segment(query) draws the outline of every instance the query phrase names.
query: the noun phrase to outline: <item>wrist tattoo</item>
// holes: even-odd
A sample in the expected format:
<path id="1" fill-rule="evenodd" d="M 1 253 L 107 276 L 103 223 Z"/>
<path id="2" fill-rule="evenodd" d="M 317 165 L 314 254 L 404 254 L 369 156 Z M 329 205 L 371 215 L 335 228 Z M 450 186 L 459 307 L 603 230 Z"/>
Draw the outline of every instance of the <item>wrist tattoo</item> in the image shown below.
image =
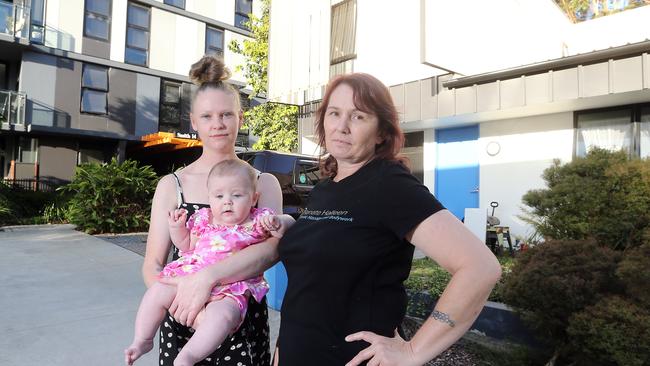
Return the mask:
<path id="1" fill-rule="evenodd" d="M 430 316 L 435 319 L 441 322 L 445 323 L 451 327 L 455 327 L 455 321 L 451 319 L 449 315 L 447 314 L 434 309 Z"/>

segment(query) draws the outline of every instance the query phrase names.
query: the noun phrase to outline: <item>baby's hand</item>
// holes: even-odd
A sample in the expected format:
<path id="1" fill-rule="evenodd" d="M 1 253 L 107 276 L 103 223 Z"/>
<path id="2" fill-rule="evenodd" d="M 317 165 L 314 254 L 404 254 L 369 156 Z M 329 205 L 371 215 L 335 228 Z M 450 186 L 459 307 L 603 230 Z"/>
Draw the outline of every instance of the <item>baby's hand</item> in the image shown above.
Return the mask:
<path id="1" fill-rule="evenodd" d="M 273 237 L 280 238 L 282 237 L 285 230 L 282 220 L 278 216 L 274 215 L 267 215 L 260 218 L 260 223 L 264 229 L 268 231 Z"/>
<path id="2" fill-rule="evenodd" d="M 176 209 L 168 212 L 168 223 L 171 229 L 172 228 L 184 228 L 186 223 L 187 217 L 187 210 L 183 209 Z"/>

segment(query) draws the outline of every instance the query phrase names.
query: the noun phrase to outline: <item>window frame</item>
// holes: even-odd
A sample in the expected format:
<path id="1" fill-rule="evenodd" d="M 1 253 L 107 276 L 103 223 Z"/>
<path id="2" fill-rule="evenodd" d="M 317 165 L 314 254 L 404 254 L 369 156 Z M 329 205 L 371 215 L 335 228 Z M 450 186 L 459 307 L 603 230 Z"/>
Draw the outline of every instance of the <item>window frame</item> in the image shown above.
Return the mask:
<path id="1" fill-rule="evenodd" d="M 345 0 L 331 6 L 330 21 L 330 51 L 329 56 L 330 66 L 341 64 L 347 61 L 357 59 L 356 50 L 356 41 L 357 19 L 358 15 L 357 6 L 358 5 L 356 0 Z M 352 33 L 353 45 L 352 44 L 353 51 L 348 54 L 334 58 L 333 53 L 334 42 L 331 41 L 334 39 L 333 34 L 334 27 L 334 17 L 336 9 L 351 3 L 354 5 L 353 28 L 354 28 Z"/>
<path id="2" fill-rule="evenodd" d="M 83 33 L 83 37 L 90 38 L 98 41 L 110 43 L 111 38 L 112 18 L 112 0 L 108 0 L 108 15 L 97 13 L 93 11 L 87 10 L 87 4 L 89 0 L 84 0 L 84 10 Z M 104 38 L 93 35 L 88 34 L 86 31 L 86 27 L 88 16 L 88 14 L 92 14 L 96 17 L 105 18 L 108 26 L 107 34 L 107 38 Z"/>
<path id="3" fill-rule="evenodd" d="M 83 114 L 97 115 L 101 116 L 104 115 L 108 115 L 108 96 L 110 85 L 109 67 L 88 63 L 83 63 L 82 66 L 82 72 L 80 86 L 80 112 Z M 84 110 L 84 91 L 92 91 L 102 93 L 104 93 L 106 101 L 105 104 L 105 110 L 103 113 L 101 112 Z M 104 90 L 103 88 L 94 86 L 84 86 L 84 74 L 87 67 L 93 67 L 98 68 L 105 69 L 106 75 L 106 89 Z"/>
<path id="4" fill-rule="evenodd" d="M 178 127 L 176 132 L 180 132 L 182 124 L 182 115 L 183 93 L 183 83 L 178 81 L 166 79 L 161 79 L 161 86 L 160 103 L 158 125 L 158 131 L 161 132 L 161 126 L 165 126 Z M 177 106 L 178 110 L 178 119 L 177 123 L 163 123 L 163 106 Z M 167 102 L 165 99 L 166 93 L 166 85 L 171 85 L 178 86 L 179 91 L 179 95 L 178 102 L 176 103 Z"/>
<path id="5" fill-rule="evenodd" d="M 131 1 L 127 3 L 126 29 L 125 36 L 125 41 L 124 62 L 128 64 L 140 66 L 147 67 L 149 66 L 149 62 L 151 39 L 151 8 Z M 138 7 L 142 9 L 146 9 L 148 17 L 148 28 L 145 28 L 139 25 L 129 23 L 129 6 Z M 147 49 L 143 49 L 138 47 L 129 46 L 128 38 L 128 34 L 129 28 L 143 31 L 147 33 Z M 146 55 L 144 64 L 136 63 L 127 61 L 127 50 L 129 49 L 140 51 L 144 51 Z"/>
<path id="6" fill-rule="evenodd" d="M 253 0 L 250 0 L 250 12 L 246 13 L 242 12 L 238 5 L 242 0 L 237 0 L 235 0 L 234 26 L 240 29 L 250 31 L 250 28 L 244 25 L 237 21 L 238 17 L 238 16 L 244 18 L 248 21 L 250 21 L 250 15 L 248 15 L 253 13 Z M 244 1 L 249 1 L 247 0 L 243 0 Z"/>
<path id="7" fill-rule="evenodd" d="M 38 44 L 44 44 L 45 40 L 45 35 L 46 13 L 46 0 L 30 0 L 30 8 L 33 10 L 30 13 L 30 31 L 29 38 L 30 42 Z M 36 7 L 34 4 L 35 1 L 42 1 L 42 9 L 40 9 L 42 13 L 42 19 L 34 22 L 34 18 L 32 15 L 33 11 Z M 32 36 L 37 29 L 41 36 L 40 40 Z M 85 24 L 85 18 L 84 21 Z"/>
<path id="8" fill-rule="evenodd" d="M 207 54 L 205 55 L 210 54 L 210 50 L 217 50 L 216 54 L 220 56 L 224 55 L 225 36 L 225 32 L 223 29 L 215 27 L 208 25 L 206 25 L 205 42 L 205 49 L 204 53 Z M 211 31 L 215 31 L 220 32 L 222 36 L 221 38 L 222 42 L 221 47 L 220 49 L 216 49 L 209 44 L 208 41 L 208 33 Z"/>
<path id="9" fill-rule="evenodd" d="M 641 130 L 640 126 L 642 114 L 644 108 L 650 108 L 650 103 L 645 103 L 631 104 L 601 108 L 582 110 L 574 112 L 574 119 L 573 123 L 574 131 L 572 159 L 583 157 L 583 155 L 578 155 L 579 139 L 579 116 L 582 115 L 604 113 L 608 112 L 629 110 L 629 122 L 631 129 L 631 144 L 629 157 L 634 158 L 639 158 L 641 151 Z"/>
<path id="10" fill-rule="evenodd" d="M 169 3 L 167 2 L 170 0 L 163 0 L 163 3 L 167 5 L 175 7 L 181 9 L 185 10 L 186 5 L 186 1 L 184 0 L 179 0 L 182 2 L 182 6 L 177 5 Z"/>

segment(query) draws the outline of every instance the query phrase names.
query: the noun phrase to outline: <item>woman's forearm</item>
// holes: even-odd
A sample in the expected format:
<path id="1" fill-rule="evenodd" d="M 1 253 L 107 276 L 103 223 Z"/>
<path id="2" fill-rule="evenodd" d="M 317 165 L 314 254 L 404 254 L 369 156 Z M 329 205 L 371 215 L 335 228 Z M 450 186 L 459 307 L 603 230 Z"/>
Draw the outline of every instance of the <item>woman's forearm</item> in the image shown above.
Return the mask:
<path id="1" fill-rule="evenodd" d="M 230 257 L 208 267 L 198 273 L 203 273 L 208 279 L 212 286 L 240 281 L 257 276 L 262 273 L 276 263 L 278 259 L 277 247 L 278 243 L 278 239 L 274 238 L 269 238 L 263 242 L 252 245 L 238 252 Z"/>
<path id="2" fill-rule="evenodd" d="M 492 267 L 477 271 L 475 268 L 461 269 L 455 273 L 436 305 L 437 316 L 443 320 L 429 317 L 411 340 L 411 347 L 418 360 L 424 363 L 432 359 L 441 353 L 463 336 L 473 323 L 480 313 L 494 285 L 500 276 L 500 267 L 496 268 Z M 446 314 L 453 323 L 453 327 L 444 319 Z"/>

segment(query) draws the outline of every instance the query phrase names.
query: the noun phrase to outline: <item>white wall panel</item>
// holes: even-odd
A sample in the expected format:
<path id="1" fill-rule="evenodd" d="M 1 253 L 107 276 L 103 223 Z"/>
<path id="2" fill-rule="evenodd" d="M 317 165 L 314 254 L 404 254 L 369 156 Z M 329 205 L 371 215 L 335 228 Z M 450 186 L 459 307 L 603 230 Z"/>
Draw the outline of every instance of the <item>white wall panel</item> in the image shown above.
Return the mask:
<path id="1" fill-rule="evenodd" d="M 127 0 L 112 0 L 111 36 L 110 55 L 111 60 L 120 62 L 124 62 L 124 59 L 126 36 L 127 10 L 128 4 Z"/>
<path id="2" fill-rule="evenodd" d="M 218 1 L 214 0 L 186 0 L 186 10 L 190 12 L 194 13 L 229 24 L 234 24 L 234 14 L 235 4 L 234 0 L 228 0 L 226 1 L 222 0 Z M 259 2 L 253 1 L 254 6 L 253 10 L 255 14 L 255 3 Z"/>
<path id="3" fill-rule="evenodd" d="M 241 55 L 235 53 L 229 50 L 228 47 L 226 46 L 224 52 L 224 60 L 226 64 L 230 69 L 232 73 L 232 79 L 236 81 L 242 82 L 246 82 L 243 72 L 236 72 L 235 69 L 237 65 L 245 65 L 246 59 Z M 243 44 L 243 41 L 249 38 L 242 35 L 228 31 L 226 31 L 224 35 L 224 41 L 225 45 L 227 45 L 233 40 L 237 40 L 241 44 Z"/>
<path id="4" fill-rule="evenodd" d="M 170 72 L 175 72 L 176 50 L 176 20 L 178 16 L 172 13 L 155 8 L 151 8 L 150 56 L 149 63 L 149 68 Z"/>
<path id="5" fill-rule="evenodd" d="M 81 53 L 83 32 L 84 12 L 84 0 L 48 0 L 46 6 L 47 6 L 46 21 L 47 28 L 46 33 L 45 45 L 51 47 L 74 52 Z"/>
<path id="6" fill-rule="evenodd" d="M 176 16 L 176 30 L 183 30 L 175 33 L 175 39 L 176 48 L 175 53 L 175 57 L 174 72 L 181 75 L 188 75 L 191 65 L 200 59 L 205 54 L 205 23 L 181 16 Z"/>
<path id="7" fill-rule="evenodd" d="M 571 161 L 573 150 L 573 112 L 562 113 L 490 122 L 480 124 L 479 152 L 480 174 L 480 208 L 488 210 L 491 201 L 500 202 L 495 214 L 501 221 L 501 225 L 510 226 L 513 235 L 524 235 L 531 230 L 518 216 L 523 214 L 521 197 L 529 190 L 546 187 L 541 176 L 544 170 L 549 167 L 556 158 L 565 163 Z M 493 156 L 488 155 L 486 150 L 488 143 L 498 143 L 500 147 L 499 153 Z"/>

